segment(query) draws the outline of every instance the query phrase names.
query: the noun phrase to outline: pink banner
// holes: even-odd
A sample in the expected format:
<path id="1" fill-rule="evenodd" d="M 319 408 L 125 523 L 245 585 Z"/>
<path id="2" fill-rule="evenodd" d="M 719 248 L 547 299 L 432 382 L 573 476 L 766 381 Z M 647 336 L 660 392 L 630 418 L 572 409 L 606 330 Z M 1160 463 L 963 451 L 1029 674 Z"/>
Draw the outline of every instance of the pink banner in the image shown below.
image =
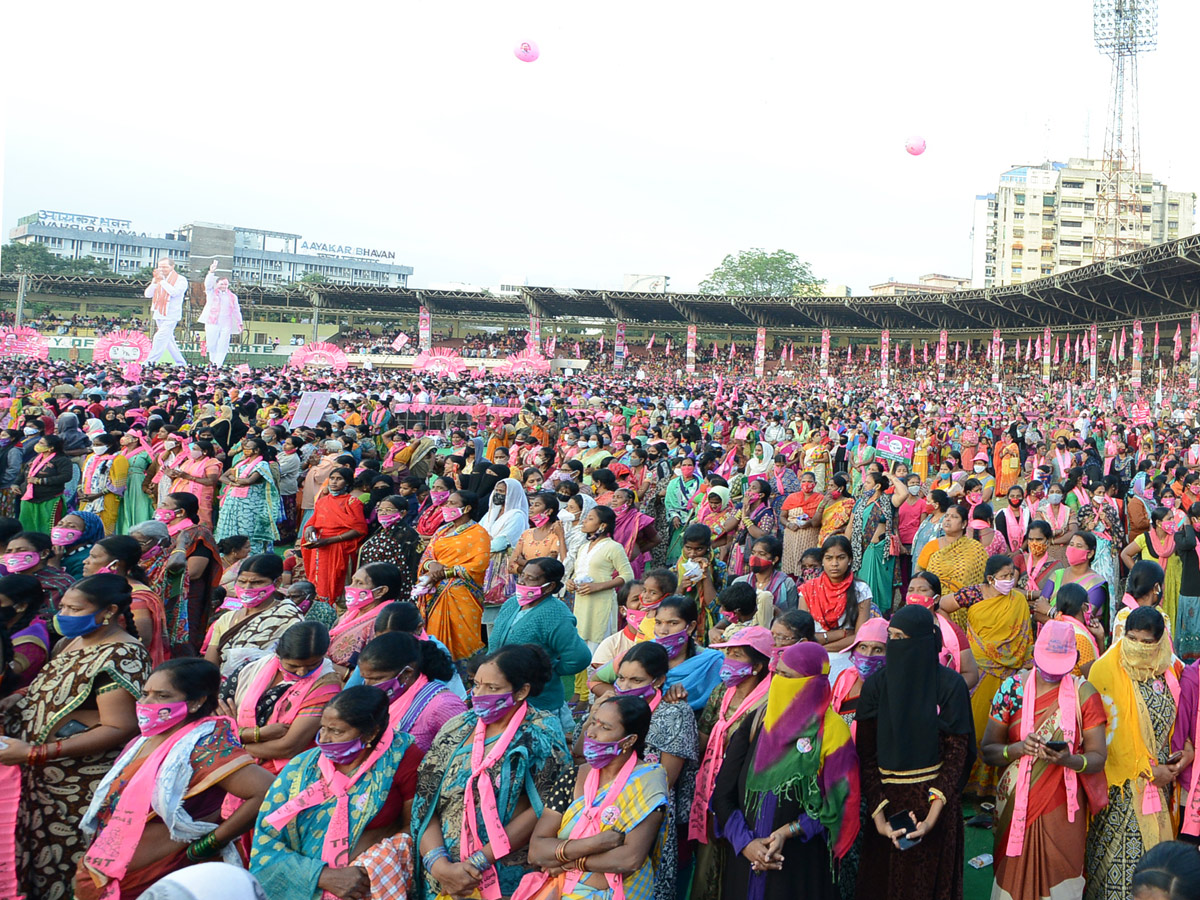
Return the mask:
<path id="1" fill-rule="evenodd" d="M 1093 384 L 1097 381 L 1098 356 L 1098 326 L 1094 322 L 1089 328 L 1090 379 Z M 1195 333 L 1195 327 L 1192 332 Z"/>
<path id="2" fill-rule="evenodd" d="M 419 312 L 419 342 L 418 351 L 427 351 L 431 350 L 432 344 L 431 319 L 431 315 L 427 307 L 421 306 Z"/>
<path id="3" fill-rule="evenodd" d="M 1189 389 L 1193 391 L 1197 390 L 1198 378 L 1200 374 L 1200 314 L 1192 313 L 1190 321 L 1189 348 Z"/>
<path id="4" fill-rule="evenodd" d="M 1134 320 L 1133 326 L 1132 357 L 1131 377 L 1130 382 L 1132 387 L 1136 389 L 1141 387 L 1142 381 L 1143 330 L 1141 320 Z"/>
<path id="5" fill-rule="evenodd" d="M 938 384 L 943 383 L 945 379 L 948 349 L 948 332 L 944 329 L 940 332 L 937 350 Z"/>
<path id="6" fill-rule="evenodd" d="M 754 361 L 755 371 L 755 376 L 760 379 L 764 377 L 765 369 L 765 356 L 766 350 L 765 346 L 766 336 L 766 332 L 765 328 L 761 327 L 757 329 Z"/>
<path id="7" fill-rule="evenodd" d="M 624 369 L 627 350 L 625 336 L 625 327 L 624 323 L 617 323 L 616 328 L 614 346 L 614 360 L 613 364 L 614 370 L 620 370 Z"/>
<path id="8" fill-rule="evenodd" d="M 889 370 L 890 356 L 889 352 L 890 338 L 890 331 L 885 329 L 881 333 L 880 375 L 881 379 L 881 386 L 886 389 L 889 383 Z"/>
<path id="9" fill-rule="evenodd" d="M 686 349 L 686 371 L 688 375 L 694 375 L 696 366 L 697 329 L 695 325 L 689 325 L 687 330 Z"/>
<path id="10" fill-rule="evenodd" d="M 820 362 L 820 368 L 819 370 L 821 379 L 824 380 L 828 378 L 828 368 L 830 352 L 830 333 L 829 329 L 823 329 L 821 335 Z"/>
<path id="11" fill-rule="evenodd" d="M 997 329 L 993 331 L 991 348 L 992 368 L 992 382 L 994 386 L 1000 384 L 1001 366 L 1001 358 L 1003 351 L 1003 344 L 1000 331 Z"/>
<path id="12" fill-rule="evenodd" d="M 1046 327 L 1043 332 L 1042 339 L 1042 352 L 1041 356 L 1042 380 L 1043 384 L 1048 386 L 1051 381 L 1051 355 L 1049 351 L 1050 343 L 1052 338 L 1050 328 Z"/>

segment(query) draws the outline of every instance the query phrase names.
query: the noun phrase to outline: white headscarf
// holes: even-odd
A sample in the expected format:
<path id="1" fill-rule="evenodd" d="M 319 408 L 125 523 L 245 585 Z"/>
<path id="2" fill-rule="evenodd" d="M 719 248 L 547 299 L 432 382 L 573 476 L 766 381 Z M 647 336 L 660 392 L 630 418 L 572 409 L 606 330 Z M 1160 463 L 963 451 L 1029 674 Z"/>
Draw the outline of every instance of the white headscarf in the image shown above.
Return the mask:
<path id="1" fill-rule="evenodd" d="M 763 447 L 763 459 L 761 464 L 752 453 L 747 462 L 745 473 L 748 478 L 757 475 L 765 475 L 770 471 L 774 455 L 774 448 L 763 440 L 757 443 Z"/>
<path id="2" fill-rule="evenodd" d="M 506 486 L 505 501 L 503 508 L 499 508 L 492 504 L 480 523 L 492 538 L 492 551 L 502 550 L 515 545 L 524 531 L 529 527 L 528 510 L 528 500 L 521 484 L 517 479 L 509 477 L 500 482 Z"/>

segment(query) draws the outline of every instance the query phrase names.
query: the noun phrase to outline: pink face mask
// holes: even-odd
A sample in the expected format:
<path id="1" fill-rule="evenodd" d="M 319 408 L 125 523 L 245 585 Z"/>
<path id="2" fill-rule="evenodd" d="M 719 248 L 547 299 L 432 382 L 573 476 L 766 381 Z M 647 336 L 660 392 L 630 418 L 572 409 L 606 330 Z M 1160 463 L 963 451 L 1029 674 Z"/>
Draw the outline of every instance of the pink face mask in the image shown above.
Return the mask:
<path id="1" fill-rule="evenodd" d="M 449 523 L 454 522 L 461 518 L 464 511 L 462 507 L 447 507 L 442 507 L 442 517 L 444 522 Z"/>
<path id="2" fill-rule="evenodd" d="M 515 590 L 519 605 L 523 607 L 528 606 L 541 599 L 545 585 L 528 585 L 516 584 Z"/>
<path id="3" fill-rule="evenodd" d="M 161 523 L 166 524 L 173 522 L 177 514 L 177 510 L 161 509 L 157 509 L 154 513 L 154 518 Z"/>
<path id="4" fill-rule="evenodd" d="M 369 604 L 375 599 L 373 589 L 348 587 L 345 592 L 347 609 L 352 610 L 357 609 Z"/>
<path id="5" fill-rule="evenodd" d="M 1085 548 L 1081 548 L 1068 545 L 1065 549 L 1065 557 L 1068 564 L 1072 566 L 1084 564 L 1087 560 L 1089 551 Z"/>
<path id="6" fill-rule="evenodd" d="M 540 513 L 529 518 L 534 527 L 542 527 L 546 525 L 549 520 L 549 513 Z"/>
<path id="7" fill-rule="evenodd" d="M 235 594 L 243 607 L 253 608 L 262 605 L 267 599 L 273 595 L 276 589 L 273 583 L 252 588 L 247 588 L 239 586 L 235 588 Z"/>
<path id="8" fill-rule="evenodd" d="M 441 490 L 437 491 L 430 491 L 429 496 L 433 505 L 440 505 L 446 501 L 450 495 L 450 491 Z"/>
<path id="9" fill-rule="evenodd" d="M 26 571 L 36 566 L 40 558 L 38 553 L 30 551 L 10 553 L 0 558 L 9 573 L 18 573 Z"/>
<path id="10" fill-rule="evenodd" d="M 55 526 L 51 530 L 52 545 L 56 547 L 65 547 L 70 546 L 80 539 L 83 533 L 82 530 L 63 526 Z"/>
<path id="11" fill-rule="evenodd" d="M 143 736 L 151 736 L 160 734 L 180 724 L 187 718 L 189 711 L 185 701 L 155 704 L 139 702 L 135 703 L 135 708 L 139 729 Z"/>
<path id="12" fill-rule="evenodd" d="M 398 522 L 403 518 L 403 514 L 396 512 L 398 513 L 379 513 L 377 516 L 379 522 L 384 528 L 389 528 Z"/>

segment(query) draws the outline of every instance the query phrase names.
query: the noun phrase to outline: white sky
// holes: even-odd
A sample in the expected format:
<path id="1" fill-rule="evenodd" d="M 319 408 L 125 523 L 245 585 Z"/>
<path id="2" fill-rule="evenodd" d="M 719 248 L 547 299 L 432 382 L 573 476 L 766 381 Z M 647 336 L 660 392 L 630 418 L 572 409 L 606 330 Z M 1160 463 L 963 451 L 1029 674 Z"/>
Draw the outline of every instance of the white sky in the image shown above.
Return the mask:
<path id="1" fill-rule="evenodd" d="M 5 238 L 18 217 L 41 208 L 131 219 L 139 230 L 162 232 L 195 220 L 290 231 L 314 240 L 389 249 L 414 269 L 413 286 L 454 280 L 490 286 L 513 277 L 538 284 L 620 288 L 623 273 L 667 274 L 673 290 L 690 290 L 728 253 L 755 246 L 793 250 L 821 276 L 865 294 L 868 283 L 935 272 L 970 275 L 971 204 L 1011 165 L 1080 156 L 1102 154 L 1109 78 L 1108 61 L 1093 48 L 1089 0 L 1010 0 L 1004 3 L 864 1 L 856 3 L 768 2 L 420 2 L 101 4 L 72 2 L 10 4 L 3 14 L 5 125 L 2 222 Z M 1159 48 L 1140 67 L 1143 169 L 1176 189 L 1200 190 L 1200 126 L 1190 103 L 1200 2 L 1161 0 Z M 537 41 L 542 59 L 526 65 L 512 55 L 520 40 Z M 929 150 L 915 159 L 902 149 L 910 133 L 925 136 Z"/>

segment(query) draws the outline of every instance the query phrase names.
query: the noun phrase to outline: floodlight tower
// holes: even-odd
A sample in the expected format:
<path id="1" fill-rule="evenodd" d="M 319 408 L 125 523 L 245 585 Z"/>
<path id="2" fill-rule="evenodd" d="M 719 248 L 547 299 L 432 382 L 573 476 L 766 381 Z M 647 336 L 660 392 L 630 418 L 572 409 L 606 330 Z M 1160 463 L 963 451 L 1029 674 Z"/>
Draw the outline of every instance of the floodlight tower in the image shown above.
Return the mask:
<path id="1" fill-rule="evenodd" d="M 1101 259 L 1138 249 L 1150 243 L 1143 217 L 1143 203 L 1151 205 L 1149 192 L 1142 192 L 1138 112 L 1137 60 L 1139 54 L 1157 48 L 1158 0 L 1093 0 L 1093 29 L 1096 48 L 1111 59 L 1111 83 L 1102 172 L 1098 187 L 1094 258 Z"/>

